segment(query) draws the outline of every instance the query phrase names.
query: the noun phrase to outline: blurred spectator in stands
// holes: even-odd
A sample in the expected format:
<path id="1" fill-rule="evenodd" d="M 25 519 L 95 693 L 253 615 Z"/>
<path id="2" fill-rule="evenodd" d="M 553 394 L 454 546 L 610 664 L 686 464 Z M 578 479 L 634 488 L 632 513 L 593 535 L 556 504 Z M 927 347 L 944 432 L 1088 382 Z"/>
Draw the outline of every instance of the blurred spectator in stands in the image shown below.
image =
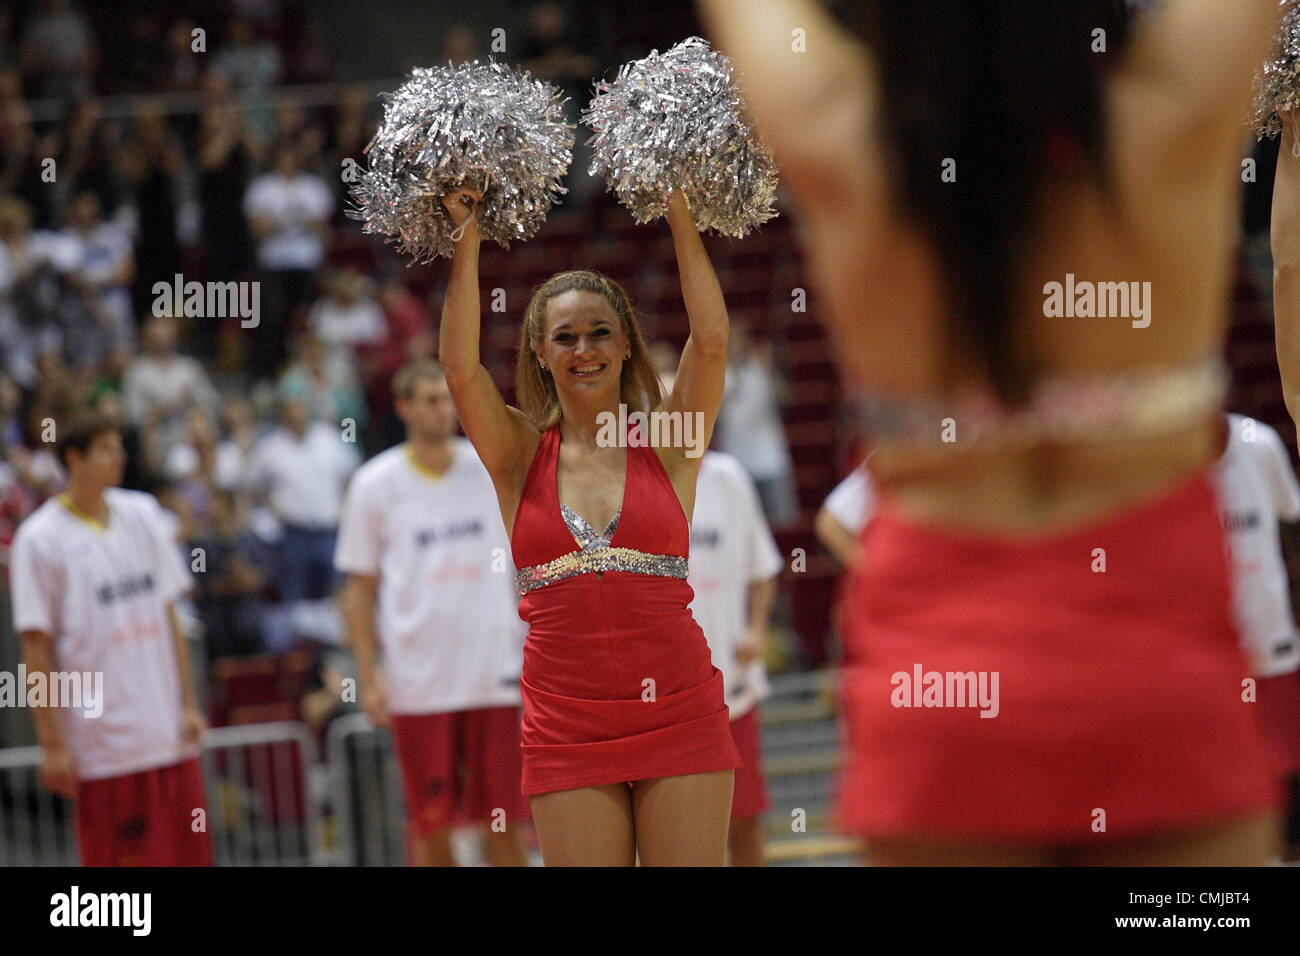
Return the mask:
<path id="1" fill-rule="evenodd" d="M 153 300 L 152 286 L 159 281 L 171 283 L 181 270 L 180 245 L 178 234 L 178 181 L 184 171 L 184 159 L 179 142 L 169 129 L 160 104 L 152 102 L 142 105 L 132 120 L 133 136 L 121 151 L 123 169 L 132 194 L 136 222 L 138 271 L 134 292 L 134 305 L 137 313 L 143 311 Z"/>
<path id="2" fill-rule="evenodd" d="M 779 525 L 796 520 L 798 513 L 791 458 L 777 400 L 777 380 L 773 372 L 771 351 L 768 343 L 754 339 L 743 322 L 733 320 L 729 342 L 730 352 L 724 396 L 717 422 L 717 442 L 720 449 L 740 460 L 753 478 L 769 522 Z"/>
<path id="3" fill-rule="evenodd" d="M 118 212 L 123 198 L 123 189 L 115 159 L 120 144 L 115 142 L 118 124 L 104 122 L 101 103 L 95 99 L 87 99 L 75 103 L 68 119 L 62 153 L 58 161 L 58 184 L 75 194 L 90 192 L 96 196 L 104 217 L 112 220 Z"/>
<path id="4" fill-rule="evenodd" d="M 102 219 L 99 201 L 94 192 L 82 192 L 70 204 L 66 227 L 59 236 L 62 248 L 58 257 L 64 266 L 66 290 L 59 309 L 64 329 L 64 350 L 74 369 L 94 368 L 103 363 L 114 349 L 132 348 L 135 338 L 130 286 L 135 276 L 135 259 L 130 237 L 119 225 Z"/>
<path id="5" fill-rule="evenodd" d="M 32 95 L 41 97 L 82 98 L 92 93 L 91 79 L 97 62 L 95 40 L 87 19 L 66 0 L 41 0 L 37 11 L 27 23 L 22 44 L 22 60 L 24 72 L 29 78 L 28 86 Z"/>
<path id="6" fill-rule="evenodd" d="M 233 395 L 226 398 L 221 409 L 221 422 L 225 436 L 221 441 L 218 452 L 219 462 L 226 461 L 230 464 L 221 466 L 220 474 L 225 475 L 227 467 L 234 476 L 233 485 L 239 487 L 244 485 L 253 450 L 260 437 L 251 402 L 242 395 Z"/>
<path id="7" fill-rule="evenodd" d="M 144 352 L 131 362 L 124 375 L 123 396 L 127 419 L 153 435 L 147 437 L 150 468 L 161 468 L 172 448 L 182 438 L 186 414 L 195 404 L 216 410 L 217 394 L 201 365 L 194 358 L 177 354 L 177 321 L 169 316 L 154 316 L 147 320 L 142 333 Z"/>
<path id="8" fill-rule="evenodd" d="M 38 236 L 31 230 L 31 214 L 27 204 L 11 196 L 0 198 L 0 351 L 3 355 L 3 371 L 28 390 L 37 386 L 39 357 L 43 354 L 57 349 L 62 341 L 55 317 L 61 284 L 50 260 L 49 237 Z"/>
<path id="9" fill-rule="evenodd" d="M 121 487 L 131 490 L 145 490 L 152 479 L 152 474 L 148 466 L 148 457 L 145 445 L 145 433 L 136 425 L 127 419 L 121 393 L 113 390 L 100 391 L 91 404 L 94 410 L 117 421 L 126 458 Z"/>
<path id="10" fill-rule="evenodd" d="M 257 378 L 273 377 L 285 359 L 288 332 L 293 311 L 310 300 L 314 275 L 324 261 L 328 222 L 333 206 L 333 195 L 322 177 L 300 170 L 298 152 L 291 142 L 281 142 L 274 152 L 275 169 L 252 180 L 244 197 L 243 210 L 257 244 L 257 263 L 264 272 L 261 325 L 255 330 L 256 344 L 249 363 Z"/>
<path id="11" fill-rule="evenodd" d="M 191 91 L 199 88 L 202 78 L 206 54 L 194 51 L 194 31 L 197 25 L 190 18 L 182 18 L 175 21 L 167 28 L 166 47 L 162 71 L 163 82 L 168 89 L 174 91 Z"/>
<path id="12" fill-rule="evenodd" d="M 586 94 L 590 78 L 600 70 L 600 64 L 583 50 L 582 46 L 575 38 L 564 6 L 552 0 L 532 5 L 528 17 L 528 26 L 520 51 L 521 65 L 536 76 L 557 83 L 576 102 Z"/>
<path id="13" fill-rule="evenodd" d="M 54 441 L 43 442 L 41 436 L 46 433 L 44 423 L 54 421 L 57 428 L 58 418 L 41 408 L 33 408 L 28 418 L 22 443 L 9 446 L 6 450 L 6 460 L 15 468 L 22 483 L 30 490 L 39 504 L 63 488 L 66 477 L 54 450 Z"/>
<path id="14" fill-rule="evenodd" d="M 364 151 L 376 129 L 379 116 L 377 99 L 362 86 L 352 85 L 342 90 L 337 104 L 325 146 L 329 169 L 338 172 L 328 177 L 333 186 L 338 214 L 335 219 L 335 226 L 359 237 L 361 233 L 361 224 L 346 217 L 342 212 L 353 204 L 349 190 L 358 180 L 366 164 Z"/>
<path id="15" fill-rule="evenodd" d="M 9 452 L 6 448 L 0 458 L 0 591 L 4 590 L 8 583 L 9 553 L 16 527 L 37 507 L 36 497 L 22 480 L 17 469 L 9 459 Z"/>
<path id="16" fill-rule="evenodd" d="M 248 528 L 241 499 L 231 490 L 219 489 L 213 493 L 211 521 L 207 529 L 188 542 L 190 553 L 195 548 L 201 548 L 204 572 L 195 576 L 195 606 L 204 627 L 208 660 L 263 652 L 261 595 L 269 576 L 270 562 L 267 549 Z"/>
<path id="17" fill-rule="evenodd" d="M 125 346 L 112 348 L 103 363 L 95 369 L 95 377 L 89 387 L 87 399 L 91 405 L 97 403 L 101 395 L 110 393 L 117 395 L 120 399 L 126 370 L 134 356 L 133 350 Z"/>
<path id="18" fill-rule="evenodd" d="M 429 312 L 410 291 L 400 274 L 394 271 L 384 274 L 378 292 L 378 300 L 385 314 L 386 336 L 378 345 L 360 350 L 360 356 L 369 425 L 366 430 L 366 452 L 372 455 L 404 440 L 405 428 L 395 411 L 391 384 L 394 374 L 405 362 L 421 357 L 433 358 L 435 354 Z"/>
<path id="19" fill-rule="evenodd" d="M 47 130 L 38 136 L 23 105 L 10 105 L 8 129 L 9 139 L 2 154 L 4 165 L 0 173 L 0 187 L 13 193 L 27 205 L 31 214 L 31 223 L 36 229 L 52 228 L 57 222 L 57 191 L 49 181 L 51 166 L 63 142 L 58 128 Z"/>
<path id="20" fill-rule="evenodd" d="M 321 281 L 325 294 L 312 305 L 308 315 L 309 332 L 322 342 L 330 355 L 339 357 L 355 367 L 358 349 L 367 346 L 378 346 L 386 337 L 385 317 L 383 311 L 372 295 L 372 283 L 354 269 L 347 268 L 329 271 Z"/>
<path id="21" fill-rule="evenodd" d="M 185 439 L 172 448 L 165 462 L 165 473 L 174 480 L 181 483 L 182 490 L 186 490 L 184 483 L 192 479 L 200 480 L 211 489 L 229 489 L 238 487 L 243 478 L 244 455 L 239 445 L 229 441 L 222 441 L 215 417 L 206 407 L 196 406 L 187 413 Z M 194 492 L 203 497 L 197 512 L 207 514 L 206 493 Z"/>
<path id="22" fill-rule="evenodd" d="M 281 398 L 281 426 L 261 440 L 255 448 L 247 477 L 253 493 L 264 499 L 281 526 L 277 576 L 281 600 L 287 603 L 324 598 L 331 593 L 334 579 L 333 554 L 345 482 L 361 461 L 354 442 L 345 440 L 338 425 L 312 420 L 306 402 L 290 394 Z"/>
<path id="23" fill-rule="evenodd" d="M 245 111 L 243 119 L 248 130 L 268 141 L 274 135 L 273 119 L 269 109 L 270 101 L 266 91 L 280 83 L 283 77 L 284 65 L 280 49 L 257 34 L 258 28 L 248 20 L 237 17 L 229 21 L 227 40 L 214 58 L 215 66 L 227 74 L 240 92 Z"/>
<path id="24" fill-rule="evenodd" d="M 5 165 L 0 172 L 0 177 L 7 176 L 13 152 L 27 146 L 21 140 L 31 134 L 30 117 L 23 95 L 20 72 L 15 68 L 0 66 L 0 149 L 7 157 Z M 8 186 L 8 178 L 0 178 L 0 187 Z M 0 10 L 0 18 L 6 15 Z"/>
<path id="25" fill-rule="evenodd" d="M 0 453 L 10 446 L 21 444 L 23 440 L 22 395 L 20 388 L 14 380 L 0 373 Z"/>
<path id="26" fill-rule="evenodd" d="M 48 494 L 57 475 L 49 475 L 43 482 L 33 475 L 31 456 L 25 445 L 25 431 L 22 418 L 22 396 L 16 382 L 0 375 L 0 585 L 7 579 L 8 550 L 16 526 L 30 514 Z"/>
<path id="27" fill-rule="evenodd" d="M 277 85 L 283 76 L 284 67 L 282 54 L 275 45 L 259 35 L 253 23 L 243 17 L 234 17 L 228 23 L 228 33 L 226 42 L 214 57 L 216 66 L 230 76 L 236 87 L 244 90 L 271 87 Z"/>
<path id="28" fill-rule="evenodd" d="M 83 402 L 75 377 L 64 361 L 61 350 L 51 349 L 41 353 L 37 358 L 35 384 L 30 388 L 27 409 L 29 438 L 52 443 L 56 438 L 42 437 L 46 418 L 58 422 L 68 420 Z"/>
<path id="29" fill-rule="evenodd" d="M 226 282 L 240 280 L 252 265 L 247 224 L 235 197 L 243 197 L 254 167 L 253 150 L 247 140 L 236 104 L 223 94 L 222 87 L 228 82 L 219 71 L 210 71 L 205 81 L 205 94 L 211 94 L 203 110 L 197 149 L 198 192 L 202 221 L 204 278 L 209 281 Z M 197 345 L 203 357 L 215 356 L 220 328 L 216 322 L 202 326 Z"/>
<path id="30" fill-rule="evenodd" d="M 305 403 L 311 417 L 330 423 L 337 427 L 347 419 L 353 419 L 358 429 L 365 421 L 365 405 L 353 361 L 345 355 L 328 351 L 320 340 L 311 334 L 304 334 L 295 341 L 296 358 L 285 371 L 278 383 L 278 391 L 283 395 L 292 395 Z"/>
<path id="31" fill-rule="evenodd" d="M 187 500 L 179 492 L 178 486 L 168 478 L 157 473 L 153 473 L 148 476 L 144 491 L 155 496 L 162 507 L 168 540 L 173 542 L 182 559 L 188 567 L 191 558 L 186 549 L 186 542 L 197 532 L 197 526 Z"/>
<path id="32" fill-rule="evenodd" d="M 277 97 L 272 115 L 272 141 L 293 143 L 302 169 L 309 173 L 321 172 L 314 167 L 322 153 L 326 137 L 324 126 L 307 113 L 295 97 L 291 95 Z"/>

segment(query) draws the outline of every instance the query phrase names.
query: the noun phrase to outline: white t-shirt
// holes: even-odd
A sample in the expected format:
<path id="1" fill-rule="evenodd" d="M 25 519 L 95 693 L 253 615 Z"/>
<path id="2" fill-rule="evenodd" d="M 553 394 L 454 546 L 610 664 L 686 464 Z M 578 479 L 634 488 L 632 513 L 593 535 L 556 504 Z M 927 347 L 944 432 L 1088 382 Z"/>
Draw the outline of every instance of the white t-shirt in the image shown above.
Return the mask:
<path id="1" fill-rule="evenodd" d="M 268 490 L 270 503 L 278 518 L 291 525 L 313 530 L 331 530 L 337 527 L 346 480 L 361 461 L 354 443 L 343 440 L 343 434 L 338 426 L 316 421 L 309 424 L 301 440 L 284 428 L 280 428 L 261 439 L 252 452 L 247 479 L 254 488 Z"/>
<path id="2" fill-rule="evenodd" d="M 372 345 L 382 343 L 387 333 L 387 327 L 383 311 L 373 299 L 361 298 L 350 304 L 326 297 L 314 303 L 310 310 L 308 318 L 309 324 L 318 339 L 332 350 L 350 350 L 362 345 Z"/>
<path id="3" fill-rule="evenodd" d="M 1278 520 L 1293 521 L 1300 518 L 1300 487 L 1292 470 L 1287 451 L 1276 431 L 1267 425 L 1233 413 L 1228 416 L 1230 433 L 1227 447 L 1214 472 L 1219 495 L 1221 517 L 1232 551 L 1234 608 L 1243 644 L 1257 677 L 1272 677 L 1300 668 L 1300 646 L 1290 604 L 1287 574 L 1280 543 Z"/>
<path id="4" fill-rule="evenodd" d="M 835 487 L 825 500 L 824 506 L 836 520 L 855 536 L 859 534 L 867 521 L 875 505 L 875 492 L 865 468 L 860 465 Z"/>
<path id="5" fill-rule="evenodd" d="M 273 270 L 301 269 L 308 270 L 319 268 L 325 260 L 325 242 L 311 224 L 327 220 L 333 209 L 333 197 L 324 180 L 313 174 L 301 172 L 290 178 L 271 171 L 256 178 L 250 184 L 244 197 L 243 210 L 247 217 L 265 219 L 273 223 L 273 229 L 261 239 L 257 251 L 258 264 L 263 268 Z"/>
<path id="6" fill-rule="evenodd" d="M 124 775 L 175 764 L 196 754 L 184 746 L 181 736 L 181 686 L 167 606 L 191 587 L 191 577 L 173 540 L 162 508 L 150 494 L 110 488 L 104 493 L 110 514 L 106 528 L 77 515 L 58 498 L 50 498 L 18 528 L 11 555 L 11 583 L 15 630 L 39 630 L 51 635 L 57 671 L 102 673 L 102 715 L 92 716 L 82 709 L 60 708 L 58 712 L 80 779 L 91 780 Z"/>
<path id="7" fill-rule="evenodd" d="M 234 442 L 225 441 L 218 444 L 216 449 L 214 471 L 214 479 L 218 488 L 225 489 L 234 489 L 240 484 L 245 463 L 243 450 Z M 185 479 L 197 474 L 200 462 L 199 451 L 190 443 L 179 443 L 171 448 L 166 457 L 165 468 L 168 475 L 175 479 Z"/>
<path id="8" fill-rule="evenodd" d="M 749 585 L 774 577 L 784 564 L 767 524 L 751 478 L 737 459 L 722 453 L 706 451 L 700 466 L 691 531 L 688 581 L 696 595 L 690 606 L 709 643 L 714 664 L 723 673 L 725 694 L 732 720 L 744 715 L 770 692 L 763 660 L 756 660 L 742 667 L 736 659 L 736 648 L 746 629 Z"/>
<path id="9" fill-rule="evenodd" d="M 493 484 L 469 441 L 457 437 L 451 466 L 440 478 L 415 464 L 405 444 L 384 451 L 360 468 L 349 483 L 334 561 L 339 572 L 380 576 L 376 632 L 382 652 L 391 713 L 424 714 L 518 705 L 525 623 L 520 620 L 509 545 Z"/>

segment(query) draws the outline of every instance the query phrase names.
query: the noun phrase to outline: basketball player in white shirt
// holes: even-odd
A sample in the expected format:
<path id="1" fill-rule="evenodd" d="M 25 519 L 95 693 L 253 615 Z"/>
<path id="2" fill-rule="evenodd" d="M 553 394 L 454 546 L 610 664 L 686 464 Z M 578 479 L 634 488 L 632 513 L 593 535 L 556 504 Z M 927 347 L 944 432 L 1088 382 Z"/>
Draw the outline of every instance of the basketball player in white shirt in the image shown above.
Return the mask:
<path id="1" fill-rule="evenodd" d="M 759 495 L 747 470 L 735 457 L 721 452 L 705 451 L 698 474 L 691 526 L 688 581 L 696 596 L 689 607 L 707 638 L 714 665 L 722 672 L 733 737 L 745 764 L 735 774 L 728 846 L 732 866 L 765 866 L 762 814 L 771 806 L 761 766 L 761 738 L 757 703 L 769 693 L 765 664 L 765 640 L 776 591 L 776 579 L 784 565 L 765 517 Z M 659 345 L 654 357 L 666 390 L 671 393 L 677 356 Z"/>
<path id="2" fill-rule="evenodd" d="M 450 839 L 452 827 L 462 823 L 488 823 L 484 856 L 494 865 L 525 865 L 519 825 L 528 817 L 521 791 L 520 698 L 519 681 L 525 624 L 519 619 L 509 546 L 492 482 L 469 442 L 456 436 L 455 410 L 441 368 L 429 361 L 404 366 L 393 379 L 396 412 L 406 425 L 407 442 L 379 454 L 356 471 L 346 493 L 335 566 L 348 575 L 343 610 L 359 673 L 363 706 L 375 725 L 392 727 L 406 794 L 410 858 L 415 865 L 455 865 Z M 376 638 L 383 657 L 382 673 L 376 663 Z"/>
<path id="3" fill-rule="evenodd" d="M 81 700 L 48 699 L 32 707 L 42 751 L 41 779 L 51 791 L 76 800 L 78 843 L 84 866 L 148 866 L 211 865 L 203 786 L 196 750 L 206 724 L 196 706 L 185 638 L 175 603 L 192 584 L 160 505 L 151 495 L 118 488 L 126 460 L 115 420 L 91 415 L 61 425 L 58 450 L 69 475 L 66 492 L 47 501 L 18 528 L 11 555 L 14 624 L 22 642 L 28 687 L 43 680 L 46 687 L 81 685 Z"/>
<path id="4" fill-rule="evenodd" d="M 1257 679 L 1257 700 L 1265 733 L 1274 741 L 1289 802 L 1284 855 L 1291 860 L 1300 856 L 1300 803 L 1297 799 L 1300 779 L 1300 641 L 1297 636 L 1282 545 L 1283 531 L 1295 538 L 1294 522 L 1300 519 L 1300 488 L 1282 440 L 1274 429 L 1253 419 L 1230 413 L 1227 417 L 1225 449 L 1214 473 L 1220 500 L 1221 518 L 1232 552 L 1235 615 L 1252 675 Z"/>
<path id="5" fill-rule="evenodd" d="M 830 493 L 815 518 L 814 529 L 819 539 L 844 567 L 850 567 L 856 558 L 860 534 L 874 507 L 874 490 L 864 465 L 859 465 Z"/>

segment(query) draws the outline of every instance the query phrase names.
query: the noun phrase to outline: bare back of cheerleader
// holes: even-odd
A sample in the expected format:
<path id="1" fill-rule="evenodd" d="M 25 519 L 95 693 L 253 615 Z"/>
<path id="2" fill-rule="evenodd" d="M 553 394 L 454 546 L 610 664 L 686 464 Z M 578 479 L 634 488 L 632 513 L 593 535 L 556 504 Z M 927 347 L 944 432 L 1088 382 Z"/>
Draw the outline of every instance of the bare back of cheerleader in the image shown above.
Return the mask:
<path id="1" fill-rule="evenodd" d="M 1235 247 L 1240 151 L 1254 72 L 1265 56 L 1279 16 L 1276 0 L 1176 0 L 1155 6 L 1121 48 L 1111 35 L 1108 58 L 1101 108 L 1104 176 L 1092 175 L 1084 155 L 1058 155 L 1014 254 L 1004 302 L 1008 336 L 1034 379 L 1114 376 L 1205 361 L 1216 354 L 1226 323 Z M 749 103 L 797 200 L 816 282 L 828 301 L 828 321 L 848 387 L 899 400 L 997 387 L 991 352 L 955 347 L 953 331 L 964 321 L 952 304 L 953 263 L 903 191 L 900 149 L 888 136 L 901 108 L 884 95 L 901 58 L 840 27 L 815 0 L 769 0 L 753 5 L 724 0 L 697 0 L 711 36 L 738 65 Z M 902 516 L 930 527 L 1008 540 L 1037 540 L 1129 509 L 1202 469 L 1217 455 L 1217 416 L 1207 410 L 1198 420 L 1151 434 L 970 448 L 960 454 L 914 456 L 885 450 L 871 459 L 874 478 Z M 1032 841 L 884 838 L 870 841 L 869 859 L 883 865 L 1248 864 L 1268 861 L 1275 822 L 1269 813 L 1254 812 L 1204 825 L 1073 850 Z M 1045 318 L 1046 284 L 1068 278 L 1149 280 L 1154 321 L 1119 318 Z M 965 27 L 977 33 L 1011 6 L 989 0 Z M 962 18 L 961 5 L 924 4 L 929 28 L 945 29 L 937 17 Z M 861 0 L 857 11 L 879 21 L 890 0 Z M 1019 155 L 1026 177 L 1049 156 Z M 954 174 L 971 171 L 958 155 Z M 1071 36 L 1076 51 L 1091 38 Z M 992 117 L 1014 117 L 1015 104 Z M 798 27 L 804 48 L 791 44 Z M 924 113 L 914 101 L 900 107 Z"/>
<path id="2" fill-rule="evenodd" d="M 657 410 L 703 415 L 706 439 L 711 432 L 723 391 L 728 323 L 721 291 L 684 199 L 675 194 L 668 213 L 691 330 L 672 393 L 660 400 L 658 381 L 633 315 L 620 291 L 608 280 L 590 275 L 565 292 L 543 283 L 529 309 L 521 339 L 520 381 L 531 381 L 548 396 L 542 422 L 505 403 L 479 359 L 478 232 L 470 211 L 480 195 L 466 189 L 443 199 L 455 223 L 467 227 L 455 249 L 440 333 L 440 357 L 462 423 L 494 482 L 507 530 L 512 536 L 531 465 L 551 425 L 558 428 L 559 443 L 554 465 L 558 499 L 594 528 L 604 528 L 624 509 L 639 505 L 624 498 L 631 478 L 630 449 L 597 440 L 601 412 L 617 412 L 619 402 L 644 392 Z M 546 866 L 703 865 L 724 865 L 734 770 L 726 769 L 533 792 L 529 802 Z M 699 458 L 686 457 L 686 447 L 654 447 L 655 454 L 688 521 L 692 512 Z M 718 690 L 723 726 L 727 715 Z"/>

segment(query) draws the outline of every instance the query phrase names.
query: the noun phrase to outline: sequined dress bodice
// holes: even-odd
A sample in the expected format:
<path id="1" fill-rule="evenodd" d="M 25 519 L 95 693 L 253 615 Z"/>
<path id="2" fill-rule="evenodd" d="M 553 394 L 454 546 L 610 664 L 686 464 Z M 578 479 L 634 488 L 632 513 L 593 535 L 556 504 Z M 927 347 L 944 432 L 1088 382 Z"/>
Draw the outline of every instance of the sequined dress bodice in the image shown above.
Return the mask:
<path id="1" fill-rule="evenodd" d="M 603 533 L 597 533 L 583 517 L 558 500 L 559 428 L 555 425 L 544 433 L 527 478 L 516 519 L 511 545 L 517 570 L 516 587 L 521 596 L 578 575 L 617 572 L 686 579 L 689 529 L 672 484 L 652 448 L 636 443 L 636 431 L 629 435 L 624 501 L 634 503 L 630 509 L 620 509 Z"/>

